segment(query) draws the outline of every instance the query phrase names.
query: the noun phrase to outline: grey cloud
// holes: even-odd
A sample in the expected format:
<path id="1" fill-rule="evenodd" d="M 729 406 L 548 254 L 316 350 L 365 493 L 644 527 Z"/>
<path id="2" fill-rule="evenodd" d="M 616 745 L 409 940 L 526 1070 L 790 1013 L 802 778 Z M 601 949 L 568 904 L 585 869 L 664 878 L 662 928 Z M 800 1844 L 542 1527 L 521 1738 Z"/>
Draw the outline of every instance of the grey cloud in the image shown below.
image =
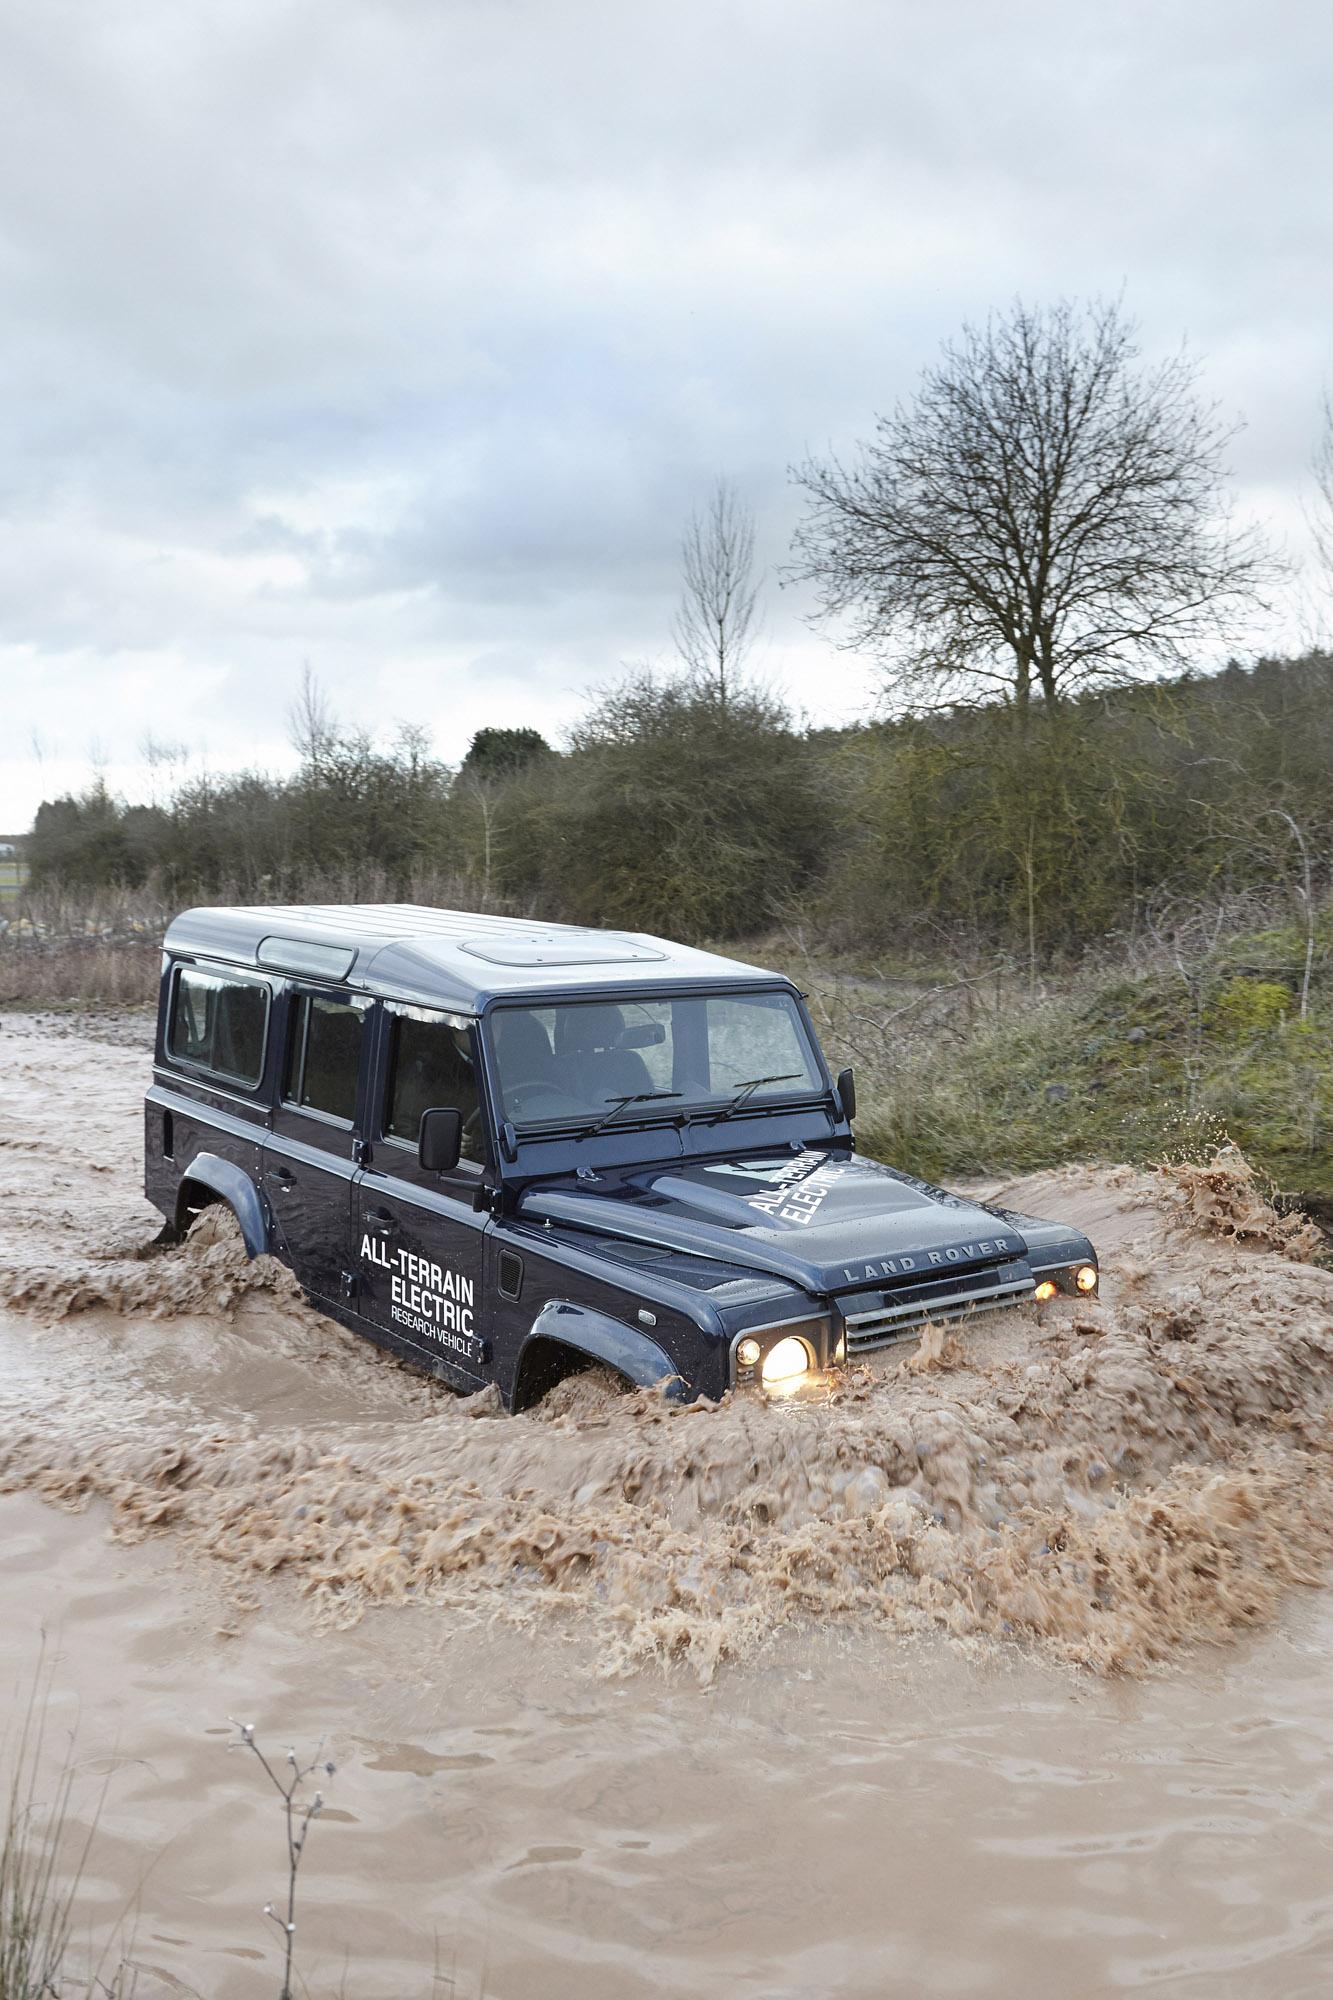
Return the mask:
<path id="1" fill-rule="evenodd" d="M 686 0 L 667 11 L 603 0 L 246 0 L 52 0 L 0 26 L 0 674 L 19 724 L 82 740 L 81 705 L 113 689 L 117 757 L 163 712 L 222 761 L 284 755 L 278 689 L 311 657 L 345 711 L 368 723 L 419 704 L 451 755 L 480 721 L 567 716 L 620 659 L 664 656 L 682 519 L 718 470 L 733 475 L 758 507 L 765 553 L 777 560 L 796 512 L 789 461 L 859 437 L 962 321 L 1023 295 L 1125 291 L 1153 354 L 1190 335 L 1210 390 L 1250 422 L 1233 453 L 1244 504 L 1294 519 L 1328 354 L 1331 32 L 1318 9 L 1182 0 L 1079 9 L 1058 1 Z M 798 620 L 799 597 L 769 593 L 777 677 L 819 718 L 869 698 L 871 664 L 840 661 Z M 31 800 L 36 773 L 16 758 L 7 783 Z"/>

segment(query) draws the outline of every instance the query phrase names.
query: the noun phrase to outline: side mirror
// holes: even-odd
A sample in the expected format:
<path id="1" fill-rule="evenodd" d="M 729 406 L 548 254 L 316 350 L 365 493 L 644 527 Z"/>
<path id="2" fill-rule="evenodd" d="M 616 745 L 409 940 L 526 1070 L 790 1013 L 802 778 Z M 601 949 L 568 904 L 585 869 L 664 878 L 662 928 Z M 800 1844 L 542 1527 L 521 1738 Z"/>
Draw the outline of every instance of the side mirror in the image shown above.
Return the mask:
<path id="1" fill-rule="evenodd" d="M 421 1169 L 426 1172 L 447 1173 L 457 1167 L 461 1154 L 463 1118 L 460 1110 L 453 1108 L 434 1108 L 423 1111 L 420 1122 L 418 1144 L 418 1158 Z"/>
<path id="2" fill-rule="evenodd" d="M 837 1081 L 837 1093 L 844 1114 L 850 1123 L 856 1116 L 856 1094 L 853 1070 L 849 1067 L 840 1072 Z"/>

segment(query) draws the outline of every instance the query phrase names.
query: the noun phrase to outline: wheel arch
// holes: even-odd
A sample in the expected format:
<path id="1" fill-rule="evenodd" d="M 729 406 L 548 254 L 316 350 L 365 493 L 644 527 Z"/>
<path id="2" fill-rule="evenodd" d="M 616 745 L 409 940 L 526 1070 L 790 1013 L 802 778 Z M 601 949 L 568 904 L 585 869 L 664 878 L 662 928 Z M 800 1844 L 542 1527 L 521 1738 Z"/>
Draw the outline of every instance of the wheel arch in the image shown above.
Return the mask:
<path id="1" fill-rule="evenodd" d="M 266 1205 L 250 1176 L 239 1166 L 216 1155 L 205 1152 L 197 1155 L 185 1172 L 177 1194 L 176 1207 L 176 1225 L 178 1232 L 187 1227 L 192 1214 L 218 1200 L 231 1207 L 237 1218 L 248 1257 L 252 1259 L 267 1250 L 269 1229 Z"/>
<path id="2" fill-rule="evenodd" d="M 547 1303 L 535 1317 L 517 1358 L 511 1407 L 516 1411 L 529 1406 L 572 1369 L 560 1366 L 562 1353 L 586 1362 L 603 1362 L 634 1386 L 658 1388 L 669 1401 L 685 1401 L 690 1392 L 674 1363 L 657 1341 L 604 1313 L 564 1301 Z"/>

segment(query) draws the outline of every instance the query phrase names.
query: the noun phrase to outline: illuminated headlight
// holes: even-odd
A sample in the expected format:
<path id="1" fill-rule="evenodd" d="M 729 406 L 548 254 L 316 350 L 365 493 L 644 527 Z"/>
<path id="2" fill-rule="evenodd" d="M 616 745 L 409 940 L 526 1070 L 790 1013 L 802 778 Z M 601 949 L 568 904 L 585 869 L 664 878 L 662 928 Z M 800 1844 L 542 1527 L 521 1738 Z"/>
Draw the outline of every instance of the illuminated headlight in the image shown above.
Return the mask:
<path id="1" fill-rule="evenodd" d="M 739 1343 L 736 1351 L 738 1364 L 747 1368 L 751 1368 L 757 1364 L 760 1358 L 761 1350 L 760 1343 L 752 1338 L 746 1338 Z"/>
<path id="2" fill-rule="evenodd" d="M 1083 1293 L 1089 1293 L 1096 1288 L 1098 1281 L 1098 1274 L 1096 1268 L 1090 1265 L 1084 1265 L 1079 1268 L 1075 1275 L 1075 1282 L 1079 1291 Z"/>
<path id="3" fill-rule="evenodd" d="M 810 1352 L 803 1340 L 793 1336 L 787 1336 L 777 1341 L 765 1356 L 762 1372 L 764 1386 L 793 1383 L 810 1371 L 812 1365 Z"/>
<path id="4" fill-rule="evenodd" d="M 1047 1279 L 1036 1286 L 1034 1296 L 1037 1301 L 1045 1301 L 1057 1296 L 1058 1288 L 1054 1280 Z"/>

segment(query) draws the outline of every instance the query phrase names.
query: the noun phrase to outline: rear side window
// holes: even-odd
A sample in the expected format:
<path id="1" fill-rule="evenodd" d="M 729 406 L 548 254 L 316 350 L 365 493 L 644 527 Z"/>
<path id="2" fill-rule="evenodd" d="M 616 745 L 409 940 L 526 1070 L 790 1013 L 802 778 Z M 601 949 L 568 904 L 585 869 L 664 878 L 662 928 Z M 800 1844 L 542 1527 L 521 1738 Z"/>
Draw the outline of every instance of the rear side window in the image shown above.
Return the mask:
<path id="1" fill-rule="evenodd" d="M 168 1054 L 175 1060 L 205 1070 L 227 1080 L 254 1088 L 262 1077 L 270 996 L 267 985 L 184 966 L 177 971 L 168 1031 Z"/>
<path id="2" fill-rule="evenodd" d="M 309 994 L 293 997 L 284 1096 L 288 1102 L 350 1125 L 355 1118 L 364 1012 L 360 1007 Z"/>

